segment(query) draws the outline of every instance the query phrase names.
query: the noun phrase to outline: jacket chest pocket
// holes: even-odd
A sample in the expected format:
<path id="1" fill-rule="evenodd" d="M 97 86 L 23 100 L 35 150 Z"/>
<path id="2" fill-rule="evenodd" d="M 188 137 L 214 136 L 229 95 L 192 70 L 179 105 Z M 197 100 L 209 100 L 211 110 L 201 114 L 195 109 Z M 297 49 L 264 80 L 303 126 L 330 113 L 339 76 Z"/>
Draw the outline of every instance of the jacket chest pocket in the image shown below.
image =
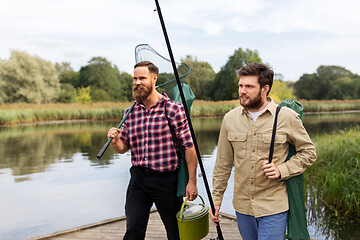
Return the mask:
<path id="1" fill-rule="evenodd" d="M 277 144 L 284 144 L 286 141 L 286 136 L 285 134 L 277 133 L 276 132 L 274 143 Z M 268 134 L 264 134 L 263 137 L 263 141 L 265 144 L 269 144 L 270 146 L 272 135 L 272 133 Z"/>
<path id="2" fill-rule="evenodd" d="M 247 143 L 247 134 L 245 133 L 228 133 L 228 139 L 231 143 L 234 150 L 234 157 L 237 158 L 243 159 L 246 155 Z"/>
<path id="3" fill-rule="evenodd" d="M 276 132 L 274 143 L 274 157 L 278 152 L 278 150 L 282 148 L 281 146 L 287 142 L 287 138 L 285 134 L 277 133 Z M 268 133 L 270 134 L 264 134 L 262 137 L 262 142 L 265 147 L 264 148 L 260 148 L 264 151 L 261 153 L 265 156 L 264 157 L 268 158 L 269 154 L 270 147 L 272 135 L 272 133 Z"/>

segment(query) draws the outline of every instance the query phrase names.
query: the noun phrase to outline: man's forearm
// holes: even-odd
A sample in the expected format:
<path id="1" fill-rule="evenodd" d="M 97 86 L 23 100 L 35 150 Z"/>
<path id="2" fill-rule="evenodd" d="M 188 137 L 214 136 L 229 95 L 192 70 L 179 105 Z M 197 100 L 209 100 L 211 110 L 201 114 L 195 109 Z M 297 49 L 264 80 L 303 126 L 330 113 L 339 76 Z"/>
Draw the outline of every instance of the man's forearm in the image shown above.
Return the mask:
<path id="1" fill-rule="evenodd" d="M 197 157 L 196 152 L 194 147 L 192 147 L 190 148 L 185 150 L 185 156 L 187 164 L 189 176 L 189 182 L 196 184 L 197 179 L 196 175 L 197 165 Z"/>
<path id="2" fill-rule="evenodd" d="M 118 153 L 122 154 L 128 151 L 129 148 L 128 147 L 124 142 L 120 140 L 116 141 L 113 140 L 110 144 L 114 151 L 118 152 Z"/>

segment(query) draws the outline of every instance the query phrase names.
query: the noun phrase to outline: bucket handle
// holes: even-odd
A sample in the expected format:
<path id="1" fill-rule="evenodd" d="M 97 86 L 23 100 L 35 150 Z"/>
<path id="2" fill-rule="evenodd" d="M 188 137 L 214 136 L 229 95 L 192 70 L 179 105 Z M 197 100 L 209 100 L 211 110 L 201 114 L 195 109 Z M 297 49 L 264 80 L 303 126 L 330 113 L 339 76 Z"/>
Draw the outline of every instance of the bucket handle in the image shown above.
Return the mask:
<path id="1" fill-rule="evenodd" d="M 183 215 L 183 211 L 186 203 L 189 199 L 188 197 L 183 203 L 181 207 L 180 214 L 180 221 L 182 222 Z M 205 203 L 203 199 L 199 194 L 198 196 L 202 201 L 203 205 L 205 205 Z"/>

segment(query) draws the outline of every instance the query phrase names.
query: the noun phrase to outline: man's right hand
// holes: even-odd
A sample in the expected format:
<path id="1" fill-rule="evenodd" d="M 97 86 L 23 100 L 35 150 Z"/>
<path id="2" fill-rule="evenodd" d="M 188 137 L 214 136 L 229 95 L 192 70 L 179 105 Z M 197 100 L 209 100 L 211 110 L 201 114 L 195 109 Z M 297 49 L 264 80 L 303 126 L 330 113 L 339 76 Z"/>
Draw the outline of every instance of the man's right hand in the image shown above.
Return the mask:
<path id="1" fill-rule="evenodd" d="M 215 210 L 215 214 L 213 214 L 211 207 L 209 213 L 209 214 L 211 218 L 214 225 L 217 226 L 218 223 L 220 222 L 219 215 L 220 206 L 216 205 L 214 206 Z"/>
<path id="2" fill-rule="evenodd" d="M 121 131 L 122 130 L 112 127 L 114 128 L 112 128 L 109 130 L 107 135 L 108 139 L 113 138 L 113 139 L 111 143 L 114 144 L 119 140 L 119 135 Z"/>
<path id="3" fill-rule="evenodd" d="M 128 151 L 129 149 L 129 148 L 124 142 L 120 140 L 120 137 L 121 129 L 118 129 L 113 127 L 109 130 L 107 135 L 108 139 L 113 138 L 110 145 L 115 151 L 121 154 L 122 154 Z"/>

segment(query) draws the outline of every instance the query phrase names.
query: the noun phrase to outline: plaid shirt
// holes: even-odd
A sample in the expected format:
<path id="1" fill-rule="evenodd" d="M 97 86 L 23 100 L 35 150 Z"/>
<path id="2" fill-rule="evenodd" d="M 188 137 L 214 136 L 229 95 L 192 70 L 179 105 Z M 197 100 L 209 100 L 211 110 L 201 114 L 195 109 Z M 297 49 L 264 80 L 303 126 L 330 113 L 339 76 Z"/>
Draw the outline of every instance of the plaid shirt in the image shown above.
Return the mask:
<path id="1" fill-rule="evenodd" d="M 133 166 L 143 166 L 161 172 L 174 171 L 178 167 L 179 163 L 172 137 L 165 114 L 165 103 L 168 117 L 174 130 L 181 147 L 185 150 L 193 146 L 193 143 L 183 105 L 169 99 L 167 95 L 164 93 L 164 97 L 155 105 L 148 110 L 146 108 L 143 104 L 137 102 L 130 114 L 123 124 L 120 139 L 131 149 L 131 160 Z M 125 113 L 129 110 L 128 108 Z"/>

